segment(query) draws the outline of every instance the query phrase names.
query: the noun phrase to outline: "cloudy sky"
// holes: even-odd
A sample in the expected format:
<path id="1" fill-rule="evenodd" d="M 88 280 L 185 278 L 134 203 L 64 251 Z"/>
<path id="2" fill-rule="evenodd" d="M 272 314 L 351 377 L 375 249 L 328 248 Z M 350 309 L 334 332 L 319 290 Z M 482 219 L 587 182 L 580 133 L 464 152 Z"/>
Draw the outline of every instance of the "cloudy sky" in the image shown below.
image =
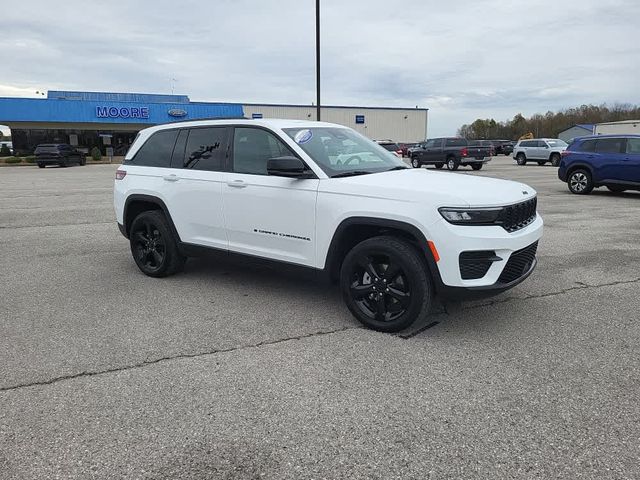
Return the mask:
<path id="1" fill-rule="evenodd" d="M 454 134 L 458 127 L 479 117 L 505 120 L 520 112 L 526 115 L 589 103 L 640 103 L 640 2 L 636 0 L 530 0 L 525 2 L 506 0 L 394 0 L 321 0 L 323 103 L 374 106 L 426 107 L 430 109 L 429 136 Z M 2 43 L 0 47 L 0 96 L 35 96 L 35 92 L 50 89 L 168 93 L 174 85 L 175 93 L 189 94 L 191 100 L 311 104 L 315 99 L 314 0 L 220 0 L 180 1 L 146 0 L 76 1 L 22 0 L 2 9 Z"/>

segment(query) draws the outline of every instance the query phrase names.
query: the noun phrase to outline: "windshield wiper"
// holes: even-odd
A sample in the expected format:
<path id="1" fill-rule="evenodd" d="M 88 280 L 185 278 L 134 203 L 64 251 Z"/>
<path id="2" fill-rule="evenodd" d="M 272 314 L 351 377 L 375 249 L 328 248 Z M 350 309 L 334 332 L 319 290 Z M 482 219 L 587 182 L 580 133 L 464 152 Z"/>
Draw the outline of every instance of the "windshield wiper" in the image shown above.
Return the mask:
<path id="1" fill-rule="evenodd" d="M 331 176 L 331 178 L 337 178 L 355 176 L 369 174 L 374 172 L 367 171 L 361 170 L 353 170 L 355 171 L 351 171 L 339 173 Z"/>

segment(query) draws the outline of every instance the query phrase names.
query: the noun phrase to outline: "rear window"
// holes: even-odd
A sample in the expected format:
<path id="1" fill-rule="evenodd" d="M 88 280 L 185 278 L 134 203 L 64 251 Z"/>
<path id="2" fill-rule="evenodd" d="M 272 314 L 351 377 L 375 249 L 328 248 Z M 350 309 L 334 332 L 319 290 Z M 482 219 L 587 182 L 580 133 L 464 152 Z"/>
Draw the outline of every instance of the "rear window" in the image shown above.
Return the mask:
<path id="1" fill-rule="evenodd" d="M 621 138 L 602 138 L 597 140 L 596 147 L 596 153 L 623 153 L 625 148 L 625 139 Z"/>
<path id="2" fill-rule="evenodd" d="M 448 138 L 450 139 L 446 139 L 445 144 L 446 147 L 465 146 L 467 146 L 467 140 L 463 138 Z"/>
<path id="3" fill-rule="evenodd" d="M 138 151 L 130 162 L 135 165 L 155 167 L 169 167 L 178 132 L 177 128 L 171 130 L 162 130 L 153 134 Z"/>
<path id="4" fill-rule="evenodd" d="M 586 140 L 582 142 L 579 149 L 584 152 L 595 152 L 595 148 L 596 142 L 598 140 L 592 139 L 588 140 Z"/>
<path id="5" fill-rule="evenodd" d="M 34 152 L 35 153 L 53 153 L 58 152 L 58 145 L 40 145 L 38 146 L 37 146 Z"/>

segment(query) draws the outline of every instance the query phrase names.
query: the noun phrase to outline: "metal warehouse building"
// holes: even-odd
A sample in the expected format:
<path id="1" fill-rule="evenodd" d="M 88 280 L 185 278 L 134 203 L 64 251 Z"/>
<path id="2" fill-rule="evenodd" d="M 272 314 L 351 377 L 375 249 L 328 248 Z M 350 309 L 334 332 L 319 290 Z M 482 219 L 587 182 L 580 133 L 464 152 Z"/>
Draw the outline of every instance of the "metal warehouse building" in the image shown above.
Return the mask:
<path id="1" fill-rule="evenodd" d="M 640 134 L 640 120 L 624 120 L 626 121 L 621 121 L 601 123 L 595 125 L 595 129 L 594 133 L 599 135 L 610 134 Z"/>
<path id="2" fill-rule="evenodd" d="M 21 153 L 31 153 L 39 143 L 68 143 L 87 153 L 94 147 L 98 147 L 104 156 L 123 156 L 139 130 L 157 124 L 188 120 L 226 118 L 274 118 L 315 119 L 315 106 L 197 102 L 192 102 L 187 95 L 172 95 L 63 91 L 49 91 L 46 98 L 0 98 L 0 124 L 10 127 L 14 151 Z M 401 142 L 416 142 L 426 139 L 428 109 L 415 109 L 368 107 L 328 106 L 321 109 L 322 120 L 348 126 L 373 139 L 390 139 Z"/>

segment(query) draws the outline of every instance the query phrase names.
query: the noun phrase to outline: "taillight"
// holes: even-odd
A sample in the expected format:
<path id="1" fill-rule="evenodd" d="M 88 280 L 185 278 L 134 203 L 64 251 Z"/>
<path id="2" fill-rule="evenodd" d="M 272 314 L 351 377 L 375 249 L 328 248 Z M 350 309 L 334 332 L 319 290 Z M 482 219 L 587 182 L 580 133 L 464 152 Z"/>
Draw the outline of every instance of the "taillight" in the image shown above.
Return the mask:
<path id="1" fill-rule="evenodd" d="M 568 156 L 571 152 L 566 150 L 561 152 L 561 156 L 564 157 Z"/>
<path id="2" fill-rule="evenodd" d="M 403 155 L 403 151 L 404 150 L 400 149 L 396 151 L 397 154 L 401 156 Z"/>
<path id="3" fill-rule="evenodd" d="M 466 156 L 468 155 L 468 151 L 466 147 L 464 148 L 462 148 L 461 152 L 461 156 Z"/>
<path id="4" fill-rule="evenodd" d="M 122 170 L 118 169 L 117 171 L 116 169 L 115 178 L 117 180 L 121 180 L 125 178 L 127 172 L 125 171 L 127 170 Z"/>

